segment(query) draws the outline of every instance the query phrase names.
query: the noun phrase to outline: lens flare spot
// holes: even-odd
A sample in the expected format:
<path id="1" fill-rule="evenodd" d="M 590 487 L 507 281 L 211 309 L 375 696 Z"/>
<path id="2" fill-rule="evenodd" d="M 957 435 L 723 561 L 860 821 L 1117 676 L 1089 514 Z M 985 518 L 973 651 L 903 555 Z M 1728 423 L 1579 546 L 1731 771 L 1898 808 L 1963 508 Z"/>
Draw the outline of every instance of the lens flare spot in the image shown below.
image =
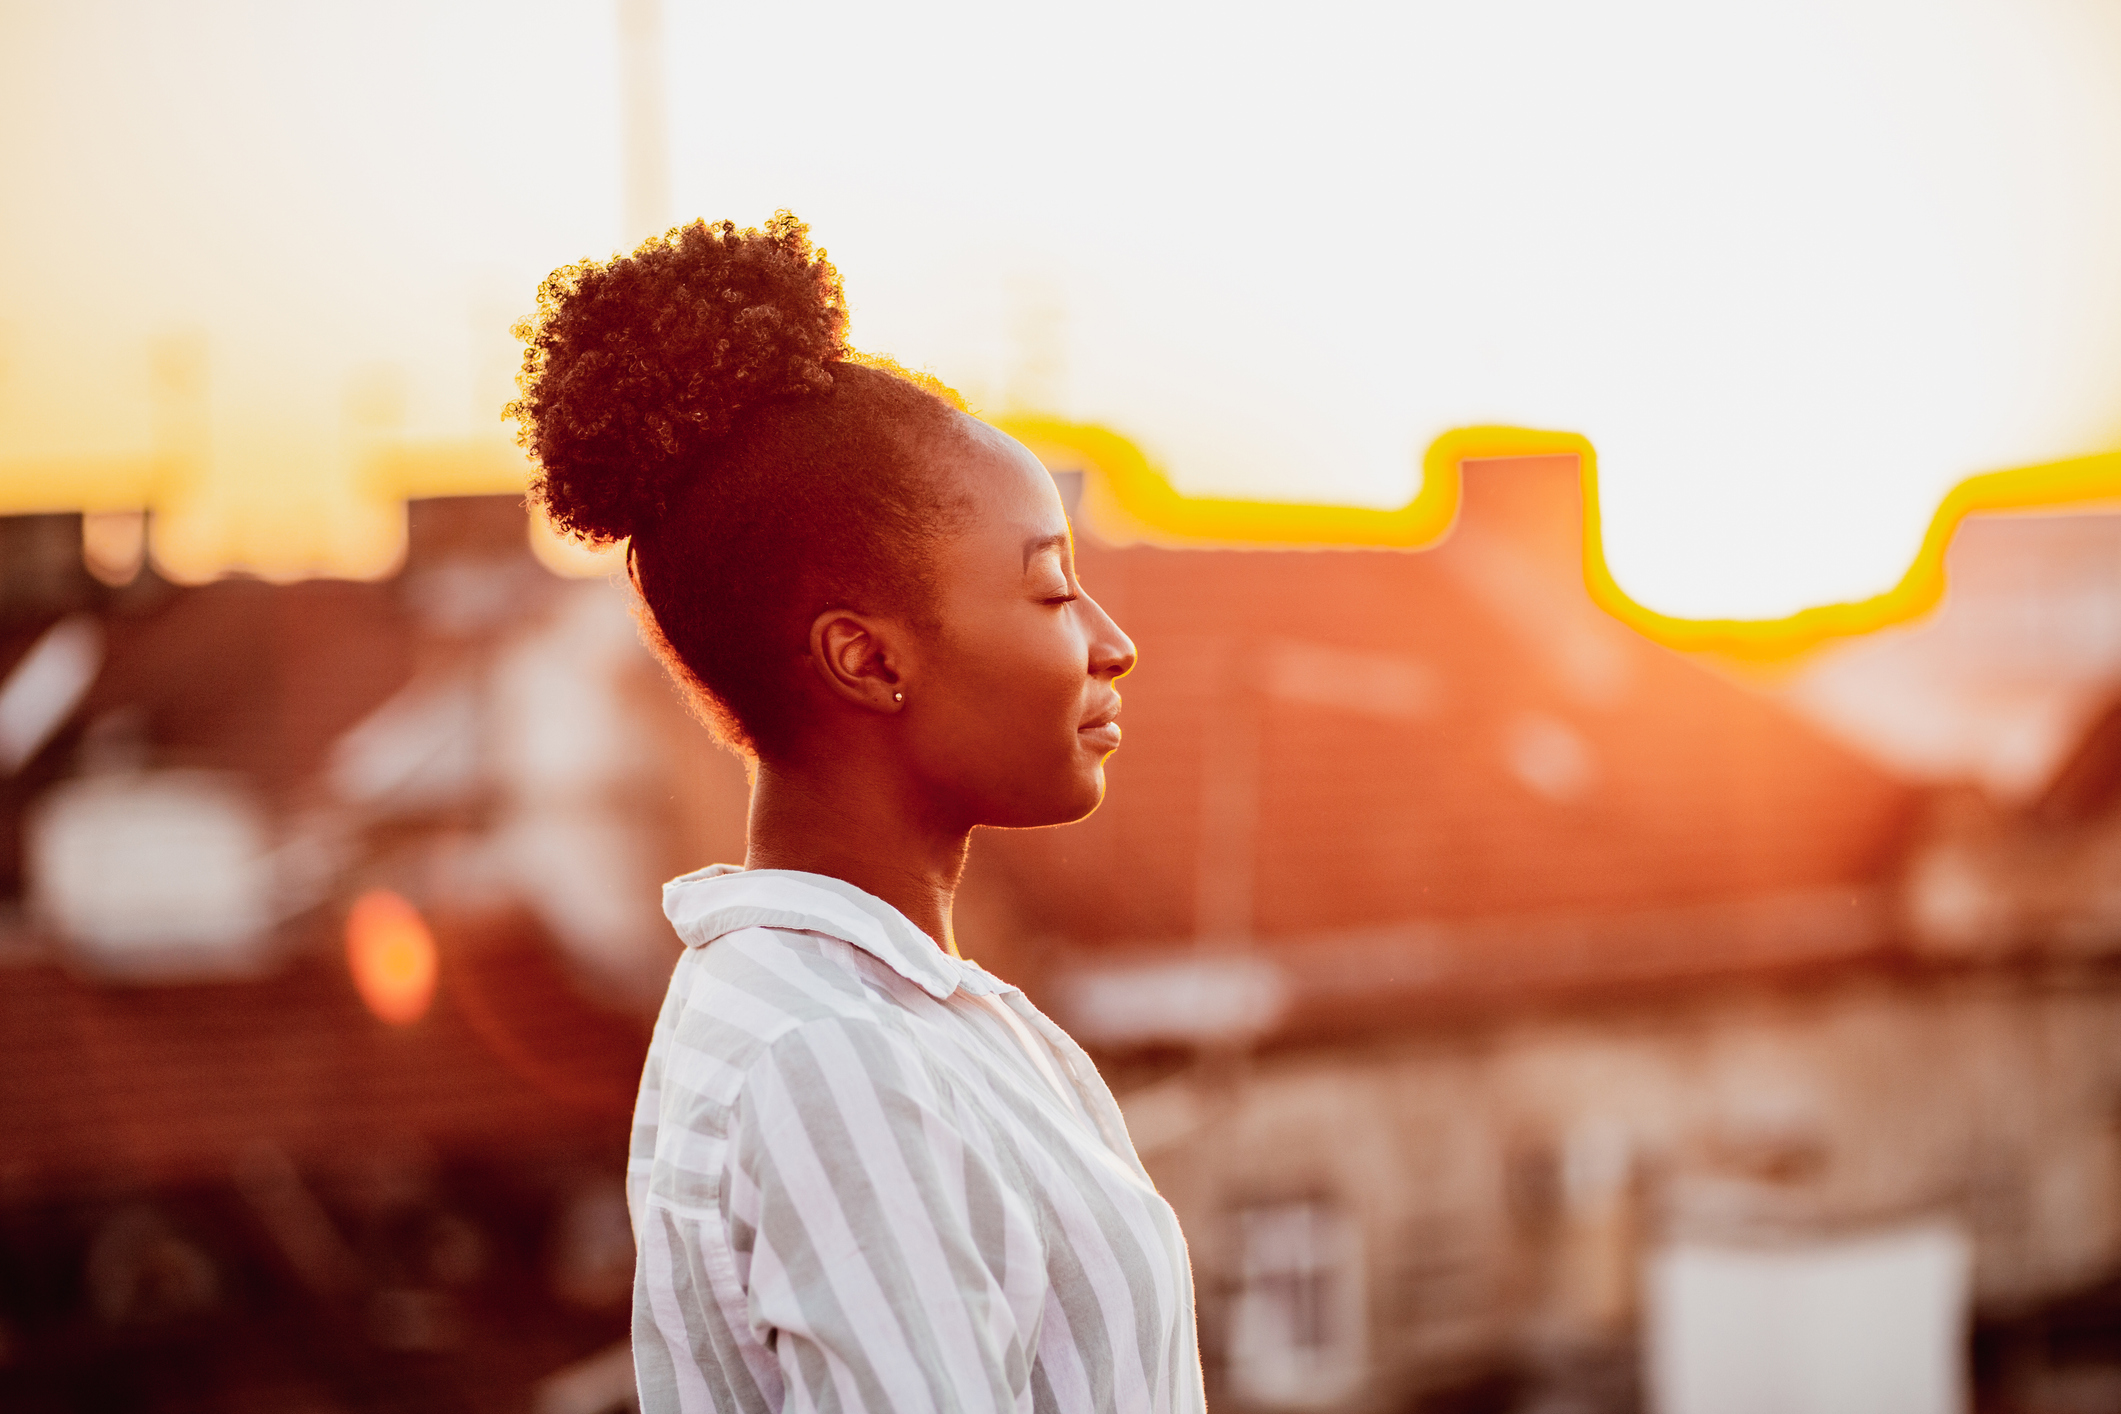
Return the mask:
<path id="1" fill-rule="evenodd" d="M 374 1015 L 392 1025 L 407 1025 L 424 1016 L 432 1001 L 437 979 L 438 957 L 432 934 L 416 909 L 398 894 L 385 890 L 370 890 L 355 901 L 347 920 L 348 965 L 358 993 Z"/>

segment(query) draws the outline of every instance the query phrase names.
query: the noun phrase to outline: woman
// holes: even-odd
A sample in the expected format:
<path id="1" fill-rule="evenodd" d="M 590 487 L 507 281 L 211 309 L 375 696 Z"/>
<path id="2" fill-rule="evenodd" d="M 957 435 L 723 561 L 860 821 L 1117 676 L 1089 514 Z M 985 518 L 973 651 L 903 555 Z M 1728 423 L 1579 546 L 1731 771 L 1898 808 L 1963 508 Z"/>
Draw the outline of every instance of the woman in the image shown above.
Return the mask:
<path id="1" fill-rule="evenodd" d="M 1132 644 L 1076 581 L 1067 521 L 1049 476 L 1021 445 L 970 417 L 941 385 L 849 352 L 838 275 L 784 212 L 760 232 L 697 223 L 614 261 L 559 270 L 542 286 L 514 414 L 541 471 L 534 493 L 561 528 L 595 541 L 626 540 L 645 631 L 713 731 L 755 763 L 746 863 L 690 873 L 665 887 L 665 911 L 685 944 L 654 1034 L 636 1115 L 628 1184 L 638 1245 L 633 1347 L 643 1410 L 1025 1410 L 1183 1414 L 1203 1408 L 1190 1273 L 1178 1224 L 1136 1159 L 1117 1107 L 1084 1053 L 1014 989 L 957 954 L 950 911 L 972 828 L 1049 826 L 1082 818 L 1099 803 Z"/>

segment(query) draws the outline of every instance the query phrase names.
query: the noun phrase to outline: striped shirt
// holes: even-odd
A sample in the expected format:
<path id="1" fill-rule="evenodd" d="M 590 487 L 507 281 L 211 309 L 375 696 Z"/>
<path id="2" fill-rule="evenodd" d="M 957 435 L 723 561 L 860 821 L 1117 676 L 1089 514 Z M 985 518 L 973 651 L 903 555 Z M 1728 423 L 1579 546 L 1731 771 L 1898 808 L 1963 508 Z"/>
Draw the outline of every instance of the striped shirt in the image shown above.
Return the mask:
<path id="1" fill-rule="evenodd" d="M 964 1411 L 968 1414 L 1201 1414 L 1204 1408 L 1189 1261 L 1176 1218 L 1140 1165 L 1114 1101 L 1084 1052 L 1012 987 L 942 949 L 888 904 L 844 882 L 816 874 L 712 867 L 665 885 L 665 911 L 685 945 L 654 1032 L 634 1123 L 628 1189 L 638 1252 L 633 1320 L 635 1368 L 644 1414 Z"/>

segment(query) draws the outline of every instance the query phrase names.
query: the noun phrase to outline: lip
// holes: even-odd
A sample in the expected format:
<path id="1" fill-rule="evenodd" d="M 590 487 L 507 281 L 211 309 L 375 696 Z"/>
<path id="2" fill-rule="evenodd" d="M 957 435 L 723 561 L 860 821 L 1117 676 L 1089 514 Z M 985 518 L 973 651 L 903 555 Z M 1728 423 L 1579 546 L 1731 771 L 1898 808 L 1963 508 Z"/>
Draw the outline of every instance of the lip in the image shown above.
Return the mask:
<path id="1" fill-rule="evenodd" d="M 1078 729 L 1078 735 L 1095 745 L 1108 752 L 1118 747 L 1123 733 L 1115 720 L 1120 710 L 1120 704 L 1115 698 L 1107 707 L 1082 722 Z"/>
<path id="2" fill-rule="evenodd" d="M 1106 752 L 1110 752 L 1119 746 L 1122 735 L 1119 724 L 1108 720 L 1101 723 L 1085 724 L 1077 729 L 1080 738 Z"/>

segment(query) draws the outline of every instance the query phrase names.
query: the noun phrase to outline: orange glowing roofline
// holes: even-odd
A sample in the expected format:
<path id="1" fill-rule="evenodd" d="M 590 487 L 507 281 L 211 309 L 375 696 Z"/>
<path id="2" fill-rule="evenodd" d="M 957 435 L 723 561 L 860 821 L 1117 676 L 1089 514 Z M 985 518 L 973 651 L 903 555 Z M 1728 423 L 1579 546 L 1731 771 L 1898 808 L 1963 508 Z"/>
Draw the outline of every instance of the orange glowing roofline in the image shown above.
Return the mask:
<path id="1" fill-rule="evenodd" d="M 1974 513 L 2086 506 L 2121 501 L 2121 453 L 2102 454 L 1973 476 L 1953 487 L 1936 510 L 1914 561 L 1892 588 L 1866 599 L 1818 606 L 1773 620 L 1691 619 L 1658 612 L 1634 600 L 1616 583 L 1604 554 L 1595 447 L 1581 434 L 1501 426 L 1469 427 L 1437 437 L 1424 454 L 1422 486 L 1407 506 L 1390 509 L 1186 496 L 1130 440 L 1103 427 L 1035 416 L 1009 416 L 992 419 L 1056 470 L 1079 467 L 1087 472 L 1080 514 L 1105 540 L 1184 546 L 1424 549 L 1446 538 L 1458 512 L 1463 462 L 1566 454 L 1578 456 L 1581 466 L 1585 579 L 1590 595 L 1603 609 L 1651 639 L 1677 649 L 1765 664 L 1790 659 L 1833 639 L 1864 634 L 1929 612 L 1944 594 L 1944 556 L 1961 521 Z"/>
<path id="2" fill-rule="evenodd" d="M 1579 457 L 1583 497 L 1583 557 L 1588 593 L 1603 609 L 1648 637 L 1671 647 L 1763 666 L 1787 662 L 1822 644 L 1916 618 L 1937 605 L 1944 591 L 1944 557 L 1959 524 L 1970 514 L 2121 504 L 2121 451 L 1975 475 L 1953 487 L 1936 509 L 1916 556 L 1895 586 L 1867 599 L 1816 606 L 1775 620 L 1693 619 L 1662 613 L 1633 600 L 1615 581 L 1604 554 L 1595 447 L 1581 434 L 1503 426 L 1468 427 L 1445 433 L 1425 450 L 1421 490 L 1397 510 L 1184 495 L 1132 440 L 1106 427 L 1037 415 L 1006 415 L 988 420 L 1026 443 L 1051 469 L 1087 471 L 1079 515 L 1107 541 L 1189 547 L 1424 549 L 1446 538 L 1458 512 L 1462 462 L 1563 454 Z M 186 467 L 173 459 L 142 456 L 0 468 L 0 513 L 162 507 L 187 484 Z M 381 503 L 422 496 L 522 492 L 532 471 L 519 448 L 502 438 L 378 446 L 365 460 L 357 485 L 362 494 Z M 562 572 L 609 574 L 615 560 L 583 555 Z M 563 551 L 538 543 L 548 562 Z"/>

